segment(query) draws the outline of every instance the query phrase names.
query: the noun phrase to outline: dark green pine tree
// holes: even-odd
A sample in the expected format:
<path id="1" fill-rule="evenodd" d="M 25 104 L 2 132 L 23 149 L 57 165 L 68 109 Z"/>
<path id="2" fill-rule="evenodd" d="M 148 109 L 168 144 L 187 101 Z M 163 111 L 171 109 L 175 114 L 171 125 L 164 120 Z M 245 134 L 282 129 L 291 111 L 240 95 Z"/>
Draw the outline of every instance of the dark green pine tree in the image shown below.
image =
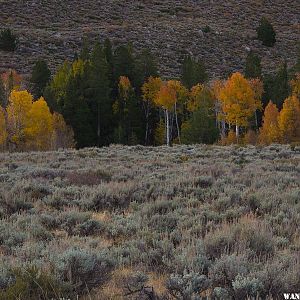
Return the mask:
<path id="1" fill-rule="evenodd" d="M 257 29 L 256 28 L 257 34 L 258 41 L 259 40 L 263 42 L 261 43 L 265 46 L 269 47 L 273 47 L 276 42 L 276 33 L 272 25 L 266 17 L 263 17 L 260 21 L 260 23 Z"/>
<path id="2" fill-rule="evenodd" d="M 254 78 L 261 78 L 262 74 L 261 60 L 259 56 L 252 51 L 250 51 L 248 55 L 247 54 L 245 69 L 245 76 L 247 79 Z"/>
<path id="3" fill-rule="evenodd" d="M 136 92 L 136 96 L 138 99 L 142 99 L 142 93 L 141 88 L 144 83 L 150 76 L 154 77 L 158 77 L 158 70 L 155 58 L 150 50 L 146 49 L 141 52 L 137 56 L 135 60 L 135 77 L 134 84 Z M 154 143 L 154 136 L 155 128 L 159 120 L 159 115 L 157 112 L 158 108 L 153 105 L 151 106 L 149 102 L 139 101 L 140 106 L 141 105 L 145 121 L 143 123 L 143 128 L 145 123 L 149 124 L 145 130 L 148 130 L 143 134 L 145 135 L 143 143 L 147 145 Z"/>
<path id="4" fill-rule="evenodd" d="M 30 81 L 32 85 L 33 96 L 34 94 L 35 98 L 38 98 L 44 95 L 44 91 L 51 78 L 51 72 L 45 60 L 38 60 L 34 65 Z"/>
<path id="5" fill-rule="evenodd" d="M 113 69 L 114 61 L 112 45 L 110 40 L 108 39 L 106 39 L 103 46 L 104 52 L 109 68 L 109 77 L 111 81 L 112 79 Z"/>
<path id="6" fill-rule="evenodd" d="M 155 59 L 153 55 L 149 49 L 145 49 L 140 53 L 137 56 L 135 60 L 135 67 L 134 71 L 135 75 L 134 81 L 134 85 L 136 88 L 140 88 L 143 84 L 150 76 L 155 77 L 159 76 L 158 75 L 158 70 L 157 65 Z"/>
<path id="7" fill-rule="evenodd" d="M 133 81 L 134 77 L 134 60 L 133 53 L 131 45 L 125 45 L 127 46 L 122 45 L 122 46 L 117 47 L 114 53 L 114 60 L 113 58 L 114 64 L 114 78 L 116 85 L 118 84 L 120 76 L 125 76 L 129 78 L 131 82 Z"/>
<path id="8" fill-rule="evenodd" d="M 85 93 L 83 84 L 84 80 L 82 75 L 80 73 L 70 76 L 69 80 L 67 84 L 63 107 L 62 110 L 63 115 L 66 121 L 73 129 L 76 142 L 76 146 L 79 148 L 93 146 L 95 145 L 95 136 L 93 133 L 92 121 L 92 117 L 87 101 L 85 97 Z"/>
<path id="9" fill-rule="evenodd" d="M 189 55 L 187 55 L 184 59 L 181 69 L 181 80 L 184 85 L 189 89 L 195 85 L 199 83 L 204 83 L 207 79 L 208 77 L 204 63 L 202 61 L 194 59 Z"/>
<path id="10" fill-rule="evenodd" d="M 89 47 L 90 43 L 88 38 L 84 36 L 82 46 L 79 56 L 79 58 L 83 60 L 83 61 L 87 61 L 90 57 L 90 51 Z M 77 60 L 77 57 L 75 57 L 75 60 Z"/>
<path id="11" fill-rule="evenodd" d="M 144 134 L 145 130 L 145 123 L 143 120 L 143 116 L 140 104 L 139 103 L 139 99 L 136 95 L 133 87 L 130 87 L 127 98 L 123 99 L 119 94 L 117 101 L 118 112 L 116 115 L 117 121 L 117 125 L 114 131 L 114 142 L 117 143 L 130 145 L 139 144 L 143 143 Z"/>
<path id="12" fill-rule="evenodd" d="M 277 105 L 278 108 L 281 109 L 283 105 L 284 100 L 288 97 L 290 91 L 289 82 L 289 78 L 288 74 L 287 65 L 285 62 L 280 68 L 275 76 L 273 75 L 266 75 L 264 78 L 264 89 L 263 102 L 266 106 L 270 99 L 271 101 Z"/>
<path id="13" fill-rule="evenodd" d="M 89 78 L 89 94 L 88 92 L 89 104 L 93 118 L 93 127 L 97 137 L 97 146 L 108 145 L 111 141 L 113 130 L 112 130 L 114 125 L 112 121 L 112 101 L 110 97 L 111 91 L 111 84 L 109 76 L 110 76 L 110 66 L 107 60 L 106 55 L 106 48 L 102 48 L 98 42 L 94 48 L 91 57 L 88 74 Z"/>

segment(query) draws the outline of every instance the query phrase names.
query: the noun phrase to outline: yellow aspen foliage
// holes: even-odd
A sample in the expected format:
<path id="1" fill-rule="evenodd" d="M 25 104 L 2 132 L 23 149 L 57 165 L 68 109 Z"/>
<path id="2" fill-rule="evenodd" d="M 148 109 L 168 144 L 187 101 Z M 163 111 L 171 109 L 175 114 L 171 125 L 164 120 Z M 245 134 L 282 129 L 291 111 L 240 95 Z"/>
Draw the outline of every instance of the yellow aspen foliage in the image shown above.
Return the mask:
<path id="1" fill-rule="evenodd" d="M 199 97 L 203 91 L 204 89 L 204 85 L 202 84 L 197 84 L 191 88 L 190 97 L 187 106 L 188 111 L 192 112 L 197 110 L 198 106 L 199 108 L 199 104 L 200 100 Z"/>
<path id="2" fill-rule="evenodd" d="M 243 75 L 237 72 L 233 74 L 226 82 L 224 86 L 220 91 L 219 97 L 222 103 L 222 110 L 225 115 L 225 119 L 227 123 L 236 125 L 236 134 L 238 137 L 238 126 L 247 126 L 249 118 L 253 116 L 253 115 L 257 109 L 261 109 L 261 102 L 257 98 L 256 92 L 252 89 L 251 85 L 247 79 L 245 79 Z"/>
<path id="3" fill-rule="evenodd" d="M 295 79 L 291 80 L 291 85 L 293 93 L 294 94 L 298 97 L 300 97 L 300 73 L 297 73 L 295 77 Z"/>
<path id="4" fill-rule="evenodd" d="M 282 110 L 280 112 L 278 119 L 278 124 L 281 136 L 282 142 L 286 143 L 295 142 L 299 142 L 300 140 L 300 104 L 299 99 L 295 96 L 297 95 L 293 95 L 289 97 L 284 101 Z"/>
<path id="5" fill-rule="evenodd" d="M 260 128 L 259 135 L 259 143 L 268 145 L 272 143 L 275 143 L 280 142 L 280 134 L 278 124 L 278 120 L 279 112 L 277 106 L 270 101 L 266 107 L 264 112 L 263 121 L 262 127 Z"/>
<path id="6" fill-rule="evenodd" d="M 26 144 L 29 149 L 38 150 L 47 150 L 51 148 L 51 144 L 53 133 L 53 120 L 52 115 L 46 102 L 42 96 L 41 98 L 36 101 L 32 104 L 31 110 L 29 112 L 29 119 L 27 125 L 25 129 Z"/>
<path id="7" fill-rule="evenodd" d="M 54 112 L 52 118 L 53 116 L 53 128 L 52 145 L 52 149 L 56 150 L 60 148 L 72 148 L 75 146 L 74 133 L 71 127 L 67 125 L 62 115 L 58 113 Z"/>
<path id="8" fill-rule="evenodd" d="M 124 100 L 127 100 L 129 95 L 129 93 L 132 87 L 131 88 L 131 84 L 129 78 L 125 76 L 120 76 L 119 82 L 118 86 L 119 92 L 120 97 Z"/>
<path id="9" fill-rule="evenodd" d="M 147 102 L 153 103 L 155 98 L 156 98 L 158 93 L 160 89 L 163 84 L 163 81 L 158 77 L 151 77 L 153 76 L 149 77 L 147 81 L 143 84 L 142 88 L 143 98 L 144 101 L 149 101 Z"/>
<path id="10" fill-rule="evenodd" d="M 72 65 L 72 72 L 74 76 L 78 75 L 82 75 L 84 71 L 85 63 L 82 59 L 78 59 L 74 61 Z"/>
<path id="11" fill-rule="evenodd" d="M 7 122 L 9 138 L 10 142 L 16 145 L 16 146 L 20 145 L 25 142 L 25 133 L 24 131 L 27 126 L 30 117 L 29 113 L 31 109 L 33 100 L 33 96 L 26 91 L 19 91 L 13 90 L 10 95 L 9 102 L 7 109 L 7 116 L 8 120 Z"/>
<path id="12" fill-rule="evenodd" d="M 1 106 L 0 107 L 0 147 L 3 147 L 5 145 L 7 137 L 7 131 L 6 126 L 5 113 Z"/>
<path id="13" fill-rule="evenodd" d="M 193 112 L 197 110 L 202 105 L 213 108 L 214 104 L 214 99 L 212 91 L 206 86 L 202 84 L 197 84 L 191 88 L 189 99 L 187 106 L 188 111 Z"/>
<path id="14" fill-rule="evenodd" d="M 157 106 L 160 106 L 169 111 L 173 108 L 177 98 L 176 91 L 171 87 L 165 84 L 166 85 L 162 85 L 154 101 Z"/>
<path id="15" fill-rule="evenodd" d="M 167 82 L 167 86 L 175 91 L 177 96 L 178 101 L 183 100 L 185 100 L 189 93 L 185 86 L 183 86 L 181 82 L 177 80 L 170 80 L 168 81 Z"/>

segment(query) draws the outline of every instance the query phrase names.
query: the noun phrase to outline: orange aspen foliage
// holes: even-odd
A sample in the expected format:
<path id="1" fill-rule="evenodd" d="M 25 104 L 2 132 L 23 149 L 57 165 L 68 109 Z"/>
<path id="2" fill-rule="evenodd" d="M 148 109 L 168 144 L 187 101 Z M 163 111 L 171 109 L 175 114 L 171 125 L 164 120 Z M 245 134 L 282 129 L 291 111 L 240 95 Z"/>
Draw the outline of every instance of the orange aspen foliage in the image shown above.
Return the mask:
<path id="1" fill-rule="evenodd" d="M 158 77 L 151 77 L 153 76 L 149 77 L 147 81 L 143 84 L 142 88 L 143 98 L 144 101 L 149 101 L 147 102 L 153 103 L 160 89 L 163 84 L 163 81 Z"/>
<path id="2" fill-rule="evenodd" d="M 293 93 L 294 94 L 298 97 L 300 97 L 300 73 L 297 73 L 295 79 L 291 80 L 291 85 Z"/>
<path id="3" fill-rule="evenodd" d="M 176 95 L 176 91 L 171 87 L 165 84 L 166 85 L 162 85 L 154 100 L 155 104 L 164 108 L 165 109 L 169 111 L 173 108 L 177 98 Z"/>
<path id="4" fill-rule="evenodd" d="M 132 87 L 131 88 L 131 84 L 129 78 L 125 76 L 120 76 L 118 87 L 119 91 L 119 94 L 122 99 L 127 100 L 128 98 L 129 92 Z"/>
<path id="5" fill-rule="evenodd" d="M 256 78 L 257 79 L 250 79 L 249 82 L 252 89 L 253 90 L 255 99 L 260 103 L 262 96 L 262 95 L 264 91 L 263 83 L 260 79 Z"/>
<path id="6" fill-rule="evenodd" d="M 238 137 L 239 133 L 238 128 L 241 126 L 247 126 L 249 118 L 254 114 L 257 109 L 261 109 L 261 102 L 257 98 L 257 96 L 247 79 L 245 79 L 243 75 L 237 72 L 233 74 L 226 82 L 224 86 L 220 91 L 219 97 L 222 103 L 222 110 L 225 115 L 225 119 L 228 123 L 236 125 L 236 134 Z"/>
<path id="7" fill-rule="evenodd" d="M 300 103 L 296 95 L 291 95 L 293 96 L 288 97 L 284 102 L 282 110 L 280 112 L 278 120 L 278 124 L 282 140 L 285 143 L 295 142 L 299 142 L 300 140 Z"/>
<path id="8" fill-rule="evenodd" d="M 32 104 L 31 110 L 29 112 L 29 119 L 26 127 L 24 131 L 26 138 L 26 144 L 29 149 L 40 150 L 47 150 L 51 148 L 51 141 L 53 133 L 53 119 L 48 106 L 46 102 L 42 96 L 41 98 L 36 101 Z"/>
<path id="9" fill-rule="evenodd" d="M 280 134 L 278 124 L 278 120 L 279 112 L 277 106 L 270 101 L 266 107 L 264 113 L 263 120 L 263 124 L 259 132 L 259 143 L 268 145 L 272 143 L 276 143 L 280 141 Z"/>
<path id="10" fill-rule="evenodd" d="M 13 90 L 10 95 L 9 102 L 7 109 L 8 127 L 8 132 L 10 141 L 16 145 L 23 143 L 25 140 L 24 130 L 28 123 L 30 118 L 29 113 L 31 109 L 33 100 L 33 96 L 26 91 L 19 91 Z"/>
<path id="11" fill-rule="evenodd" d="M 187 97 L 189 93 L 187 89 L 183 86 L 181 82 L 177 80 L 171 80 L 167 81 L 167 86 L 174 90 L 176 93 L 177 99 L 179 102 L 185 100 Z"/>

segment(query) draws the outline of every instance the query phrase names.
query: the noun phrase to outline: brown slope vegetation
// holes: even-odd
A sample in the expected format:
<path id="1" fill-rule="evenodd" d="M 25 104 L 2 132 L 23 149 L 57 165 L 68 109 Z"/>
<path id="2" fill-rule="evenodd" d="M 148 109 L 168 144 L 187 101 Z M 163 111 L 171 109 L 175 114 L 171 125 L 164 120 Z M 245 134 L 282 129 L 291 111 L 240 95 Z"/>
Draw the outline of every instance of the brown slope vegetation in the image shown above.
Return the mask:
<path id="1" fill-rule="evenodd" d="M 145 46 L 150 48 L 158 56 L 162 74 L 171 77 L 178 75 L 180 59 L 185 51 L 204 59 L 209 67 L 211 77 L 225 75 L 233 71 L 242 70 L 247 52 L 249 48 L 257 51 L 261 55 L 264 68 L 268 71 L 276 67 L 285 58 L 291 66 L 295 62 L 297 46 L 300 34 L 300 2 L 296 0 L 237 0 L 221 1 L 213 0 L 159 1 L 155 0 L 133 1 L 92 0 L 88 1 L 72 0 L 32 0 L 26 1 L 16 0 L 2 1 L 0 3 L 0 27 L 8 26 L 14 29 L 20 37 L 20 46 L 16 53 L 0 53 L 0 70 L 12 67 L 23 73 L 29 73 L 33 63 L 37 57 L 43 57 L 50 61 L 53 69 L 67 57 L 71 59 L 81 44 L 82 35 L 87 35 L 93 40 L 110 37 L 116 45 L 130 40 L 138 50 Z M 272 22 L 277 33 L 277 42 L 274 48 L 263 47 L 260 42 L 255 39 L 256 34 L 255 29 L 262 16 L 267 16 Z M 202 29 L 206 26 L 210 26 L 212 32 L 204 33 Z"/>

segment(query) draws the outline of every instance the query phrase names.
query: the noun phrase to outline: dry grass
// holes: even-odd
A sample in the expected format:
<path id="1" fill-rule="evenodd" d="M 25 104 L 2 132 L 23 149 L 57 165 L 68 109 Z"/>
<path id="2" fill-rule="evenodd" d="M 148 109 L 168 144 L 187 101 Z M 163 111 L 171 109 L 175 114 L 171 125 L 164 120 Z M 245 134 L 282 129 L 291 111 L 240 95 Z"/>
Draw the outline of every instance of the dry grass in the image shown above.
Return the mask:
<path id="1" fill-rule="evenodd" d="M 129 147 L 113 145 L 111 147 L 40 153 L 0 153 L 0 271 L 0 286 L 6 284 L 12 267 L 35 265 L 42 270 L 51 270 L 51 274 L 61 282 L 73 283 L 73 292 L 86 294 L 84 299 L 144 299 L 146 293 L 154 293 L 158 299 L 172 299 L 174 293 L 187 293 L 191 296 L 207 294 L 213 295 L 231 293 L 238 299 L 243 299 L 247 296 L 260 296 L 263 300 L 272 295 L 274 299 L 285 290 L 300 288 L 299 274 L 300 266 L 298 257 L 300 249 L 299 227 L 300 217 L 300 148 L 281 145 L 273 145 L 265 148 L 247 147 L 243 148 L 199 145 L 166 147 Z M 91 185 L 87 185 L 89 173 L 95 180 L 95 167 L 99 170 L 109 170 L 109 177 L 102 171 L 96 174 L 102 178 Z M 77 289 L 79 282 L 73 282 L 77 277 L 85 279 L 87 287 Z M 136 293 L 128 295 L 128 284 L 138 287 Z M 197 290 L 190 290 L 191 282 L 200 282 Z M 85 174 L 84 179 L 80 176 L 70 181 L 70 174 Z M 111 262 L 104 272 L 100 267 Z M 234 290 L 228 283 L 234 283 Z"/>

